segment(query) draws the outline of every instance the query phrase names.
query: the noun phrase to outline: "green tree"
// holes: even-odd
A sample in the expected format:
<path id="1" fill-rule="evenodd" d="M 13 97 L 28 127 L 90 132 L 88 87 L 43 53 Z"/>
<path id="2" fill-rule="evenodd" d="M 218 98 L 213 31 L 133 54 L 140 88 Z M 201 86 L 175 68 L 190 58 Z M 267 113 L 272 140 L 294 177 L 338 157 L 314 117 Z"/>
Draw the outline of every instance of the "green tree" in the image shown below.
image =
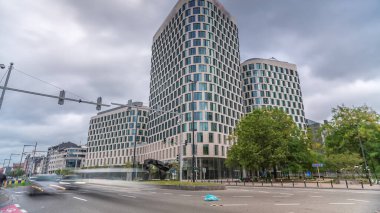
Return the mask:
<path id="1" fill-rule="evenodd" d="M 24 170 L 23 170 L 19 168 L 17 168 L 14 173 L 14 177 L 15 176 L 19 177 L 25 174 Z"/>
<path id="2" fill-rule="evenodd" d="M 309 142 L 306 135 L 298 128 L 289 115 L 278 109 L 256 109 L 241 119 L 235 130 L 233 137 L 236 141 L 228 153 L 228 157 L 226 162 L 228 166 L 234 166 L 237 164 L 245 169 L 264 170 L 269 170 L 273 169 L 275 177 L 277 168 L 303 168 L 310 160 L 310 154 L 308 150 Z"/>
<path id="3" fill-rule="evenodd" d="M 131 162 L 130 161 L 126 162 L 123 166 L 125 168 L 132 168 L 133 166 Z"/>
<path id="4" fill-rule="evenodd" d="M 68 175 L 73 174 L 73 171 L 69 169 L 60 169 L 55 172 L 57 175 Z"/>
<path id="5" fill-rule="evenodd" d="M 360 156 L 364 162 L 368 162 L 368 166 L 373 171 L 379 171 L 380 157 L 380 116 L 373 110 L 367 106 L 353 107 L 338 106 L 332 110 L 333 115 L 331 121 L 323 125 L 323 129 L 326 134 L 326 138 L 325 142 L 326 144 L 327 160 L 332 160 L 331 155 L 337 155 L 340 157 L 334 158 L 336 164 L 342 166 L 341 163 L 337 164 L 336 161 L 339 160 L 346 161 L 346 159 L 351 157 L 350 155 Z M 339 154 L 344 154 L 346 158 L 339 156 Z"/>

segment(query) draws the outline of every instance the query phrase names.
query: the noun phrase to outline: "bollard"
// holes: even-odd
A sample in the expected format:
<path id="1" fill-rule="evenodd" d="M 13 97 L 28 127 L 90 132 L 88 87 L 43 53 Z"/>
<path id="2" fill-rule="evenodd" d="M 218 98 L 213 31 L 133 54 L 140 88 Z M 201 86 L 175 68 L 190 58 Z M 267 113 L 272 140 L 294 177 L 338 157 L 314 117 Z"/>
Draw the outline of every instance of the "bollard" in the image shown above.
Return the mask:
<path id="1" fill-rule="evenodd" d="M 294 180 L 292 180 L 292 185 L 294 189 Z"/>
<path id="2" fill-rule="evenodd" d="M 306 189 L 306 180 L 304 178 L 304 186 Z"/>
<path id="3" fill-rule="evenodd" d="M 331 188 L 333 188 L 333 180 L 331 180 Z"/>
<path id="4" fill-rule="evenodd" d="M 346 186 L 347 190 L 348 188 L 348 184 L 347 180 L 345 180 Z"/>
<path id="5" fill-rule="evenodd" d="M 317 188 L 319 188 L 319 181 L 317 181 Z"/>
<path id="6" fill-rule="evenodd" d="M 361 182 L 362 189 L 364 189 L 363 181 L 361 179 L 360 183 Z"/>
<path id="7" fill-rule="evenodd" d="M 281 178 L 281 187 L 283 187 L 283 180 Z"/>
<path id="8" fill-rule="evenodd" d="M 270 180 L 271 186 L 272 187 L 273 187 L 273 183 L 272 179 Z"/>

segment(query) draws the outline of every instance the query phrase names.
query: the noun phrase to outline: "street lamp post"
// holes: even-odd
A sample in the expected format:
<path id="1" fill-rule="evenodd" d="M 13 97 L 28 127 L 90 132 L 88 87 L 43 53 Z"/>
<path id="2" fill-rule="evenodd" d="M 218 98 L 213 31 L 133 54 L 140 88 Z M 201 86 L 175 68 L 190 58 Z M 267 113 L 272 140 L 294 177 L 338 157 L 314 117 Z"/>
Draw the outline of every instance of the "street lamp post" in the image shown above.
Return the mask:
<path id="1" fill-rule="evenodd" d="M 24 153 L 24 150 L 26 146 L 35 146 L 33 145 L 23 145 L 23 151 L 22 151 L 19 165 L 19 166 L 21 170 L 21 165 Z"/>
<path id="2" fill-rule="evenodd" d="M 3 164 L 3 169 L 5 165 L 5 161 L 8 160 L 9 161 L 11 159 L 4 159 Z"/>
<path id="3" fill-rule="evenodd" d="M 359 143 L 363 159 L 364 159 L 365 169 L 367 179 L 368 178 L 370 185 L 371 187 L 372 185 L 372 184 L 368 168 L 367 160 L 365 154 L 362 141 L 360 136 L 359 129 L 360 128 L 359 124 L 356 124 L 357 132 L 358 130 L 358 135 Z"/>
<path id="4" fill-rule="evenodd" d="M 21 154 L 17 154 L 11 153 L 10 156 L 8 163 L 7 169 L 8 168 L 9 168 L 12 157 L 12 156 L 16 156 Z"/>
<path id="5" fill-rule="evenodd" d="M 138 128 L 137 130 L 138 118 L 139 118 L 138 113 L 138 109 L 136 106 L 136 115 L 135 128 L 134 139 L 134 143 L 133 160 L 133 170 L 132 181 L 135 180 L 137 175 L 136 174 L 136 146 L 137 141 L 136 139 Z"/>
<path id="6" fill-rule="evenodd" d="M 359 141 L 361 150 L 365 165 L 366 176 L 368 179 L 371 187 L 372 185 L 372 184 L 370 176 L 368 167 L 367 162 L 365 155 L 363 146 L 362 141 L 359 135 Z"/>
<path id="7" fill-rule="evenodd" d="M 195 101 L 194 100 L 194 93 L 196 81 L 190 80 L 190 81 L 192 84 L 191 92 L 192 92 L 192 126 L 192 182 L 195 182 L 195 127 L 194 108 Z"/>

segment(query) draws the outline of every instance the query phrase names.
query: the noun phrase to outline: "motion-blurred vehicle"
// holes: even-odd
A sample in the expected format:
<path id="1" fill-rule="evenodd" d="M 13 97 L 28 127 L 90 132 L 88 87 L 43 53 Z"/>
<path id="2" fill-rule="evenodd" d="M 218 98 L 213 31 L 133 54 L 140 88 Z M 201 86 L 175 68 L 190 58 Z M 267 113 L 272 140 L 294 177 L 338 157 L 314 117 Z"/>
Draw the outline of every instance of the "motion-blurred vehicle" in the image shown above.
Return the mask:
<path id="1" fill-rule="evenodd" d="M 80 176 L 74 175 L 65 175 L 67 176 L 63 176 L 59 182 L 60 186 L 63 187 L 68 190 L 76 190 L 80 188 L 81 186 L 85 184 L 79 177 Z"/>
<path id="2" fill-rule="evenodd" d="M 62 190 L 65 190 L 65 188 L 59 185 L 60 177 L 56 175 L 38 175 L 31 178 L 30 177 L 30 181 L 31 185 L 28 188 L 28 193 L 29 195 L 46 194 L 55 194 Z"/>

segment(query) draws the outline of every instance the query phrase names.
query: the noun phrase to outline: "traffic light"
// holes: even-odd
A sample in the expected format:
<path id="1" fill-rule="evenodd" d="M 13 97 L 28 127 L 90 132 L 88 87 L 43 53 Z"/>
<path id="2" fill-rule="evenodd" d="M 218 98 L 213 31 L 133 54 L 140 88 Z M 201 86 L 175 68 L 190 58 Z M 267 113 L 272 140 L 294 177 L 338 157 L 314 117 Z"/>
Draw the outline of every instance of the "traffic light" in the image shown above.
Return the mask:
<path id="1" fill-rule="evenodd" d="M 102 98 L 100 97 L 98 97 L 96 106 L 96 110 L 101 110 L 102 100 Z"/>
<path id="2" fill-rule="evenodd" d="M 64 104 L 65 96 L 65 91 L 63 90 L 61 91 L 60 92 L 58 102 L 59 105 L 63 105 Z"/>
<path id="3" fill-rule="evenodd" d="M 179 155 L 177 153 L 176 161 L 179 161 Z"/>

